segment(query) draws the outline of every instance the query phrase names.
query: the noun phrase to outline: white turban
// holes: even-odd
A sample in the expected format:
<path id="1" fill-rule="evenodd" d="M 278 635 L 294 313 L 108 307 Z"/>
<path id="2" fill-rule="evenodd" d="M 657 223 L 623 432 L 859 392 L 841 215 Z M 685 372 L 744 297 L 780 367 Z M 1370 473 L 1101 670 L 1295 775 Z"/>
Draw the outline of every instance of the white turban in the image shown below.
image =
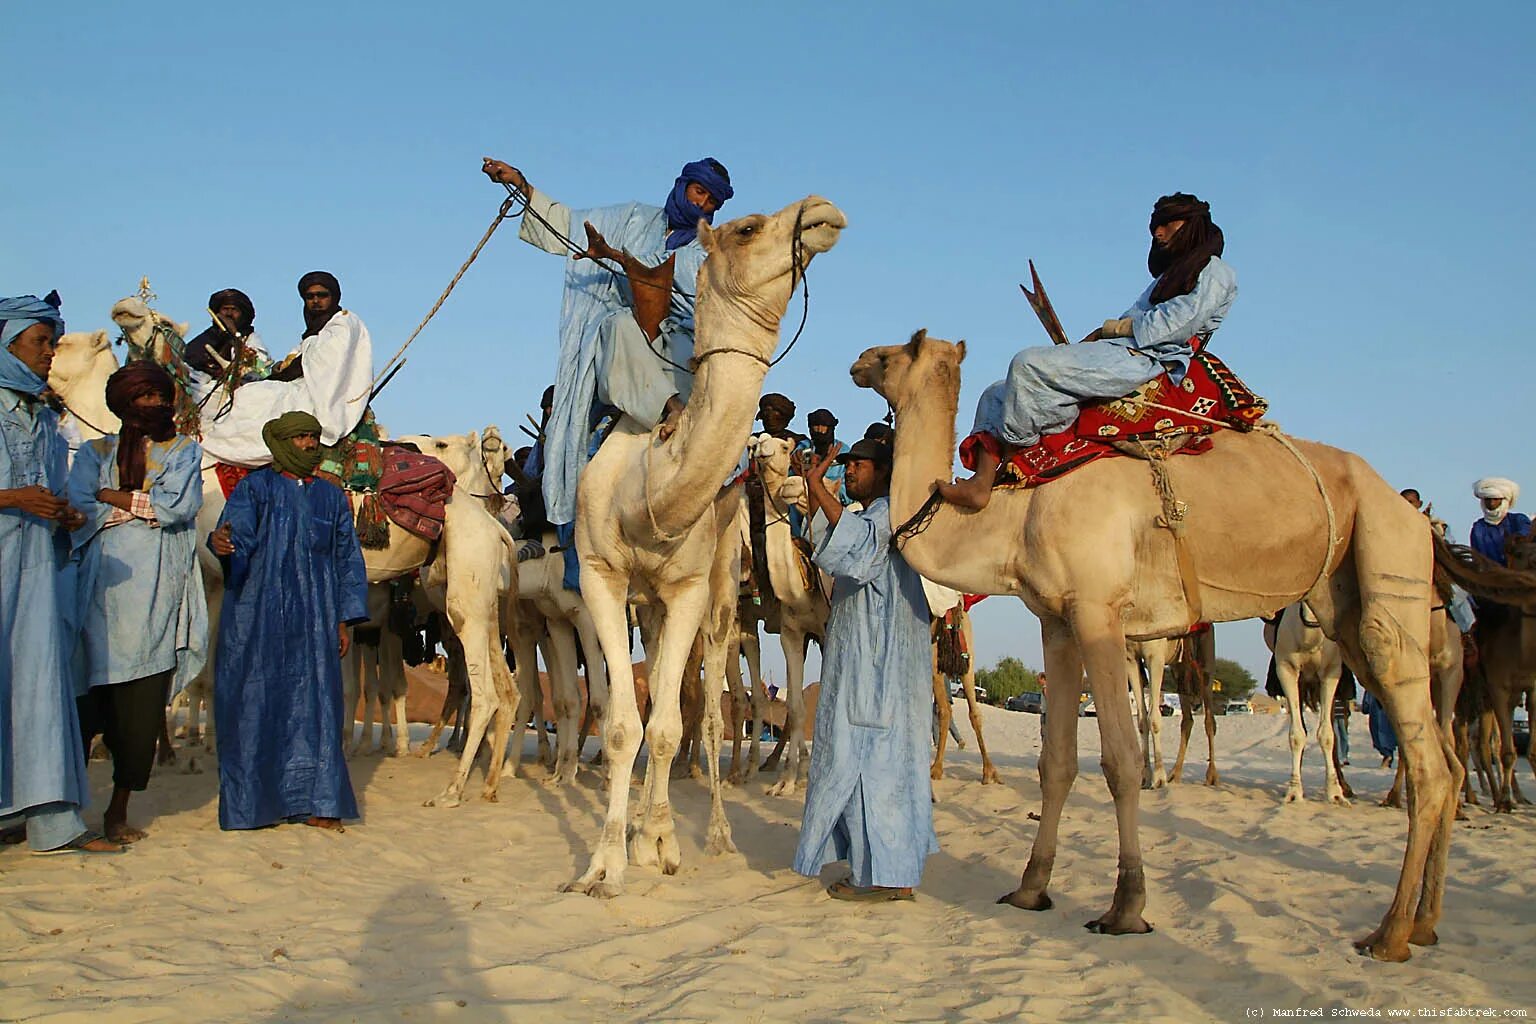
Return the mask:
<path id="1" fill-rule="evenodd" d="M 1478 480 L 1474 485 L 1474 495 L 1480 499 L 1496 499 L 1501 498 L 1507 500 L 1509 506 L 1513 506 L 1518 499 L 1519 491 L 1518 485 L 1509 479 L 1496 477 L 1489 477 Z"/>

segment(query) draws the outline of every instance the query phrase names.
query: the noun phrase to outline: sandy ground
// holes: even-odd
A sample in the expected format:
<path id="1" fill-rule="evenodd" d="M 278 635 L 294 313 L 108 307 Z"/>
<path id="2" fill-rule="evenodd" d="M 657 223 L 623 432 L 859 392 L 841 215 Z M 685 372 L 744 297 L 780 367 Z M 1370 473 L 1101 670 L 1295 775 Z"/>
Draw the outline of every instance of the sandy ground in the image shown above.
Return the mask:
<path id="1" fill-rule="evenodd" d="M 584 868 L 600 819 L 599 779 L 587 770 L 574 788 L 549 789 L 541 767 L 502 785 L 501 802 L 441 810 L 421 806 L 451 775 L 451 761 L 360 757 L 351 769 L 365 819 L 340 836 L 296 826 L 236 835 L 217 831 L 215 774 L 160 770 L 133 817 L 153 835 L 123 857 L 32 857 L 16 846 L 0 853 L 0 1019 L 63 1021 L 897 1020 L 1232 1021 L 1275 1016 L 1274 1009 L 1363 1010 L 1477 1007 L 1536 1010 L 1536 979 L 1528 963 L 1536 922 L 1530 902 L 1532 811 L 1496 818 L 1477 808 L 1457 829 L 1440 944 L 1403 965 L 1376 964 L 1353 953 L 1349 941 L 1372 929 L 1386 906 L 1402 851 L 1405 817 L 1363 799 L 1348 807 L 1323 806 L 1318 755 L 1309 756 L 1307 804 L 1281 805 L 1288 755 L 1279 715 L 1221 719 L 1218 790 L 1189 783 L 1141 797 L 1153 935 L 1096 937 L 1081 926 L 1107 906 L 1115 868 L 1114 827 L 1091 720 L 1082 720 L 1081 774 L 1067 810 L 1050 911 L 1036 915 L 992 902 L 1015 885 L 1033 839 L 1039 718 L 985 708 L 985 726 L 1004 784 L 982 788 L 974 745 L 950 757 L 950 775 L 935 786 L 941 853 L 931 860 L 917 903 L 862 906 L 829 901 L 820 884 L 789 872 L 802 802 L 765 796 L 759 782 L 726 795 L 739 854 L 708 860 L 701 853 L 708 790 L 696 780 L 673 784 L 685 865 L 676 877 L 631 868 L 626 895 L 607 902 L 557 891 Z M 1353 784 L 1374 799 L 1388 785 L 1356 716 Z M 106 800 L 109 766 L 90 767 L 98 808 Z"/>

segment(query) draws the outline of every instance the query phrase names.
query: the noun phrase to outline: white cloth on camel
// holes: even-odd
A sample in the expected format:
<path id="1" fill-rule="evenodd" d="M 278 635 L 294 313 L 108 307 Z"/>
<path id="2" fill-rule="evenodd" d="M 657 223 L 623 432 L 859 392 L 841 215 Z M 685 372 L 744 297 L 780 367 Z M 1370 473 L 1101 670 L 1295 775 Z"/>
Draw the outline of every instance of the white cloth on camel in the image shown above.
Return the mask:
<path id="1" fill-rule="evenodd" d="M 232 400 L 216 396 L 202 412 L 203 446 L 206 453 L 221 462 L 252 467 L 268 465 L 272 457 L 261 436 L 263 426 L 271 420 L 291 411 L 305 411 L 314 415 L 322 425 L 321 443 L 332 446 L 354 429 L 365 414 L 372 385 L 373 364 L 370 335 L 360 317 L 345 310 L 339 310 L 318 333 L 304 338 L 297 349 L 303 368 L 303 377 L 292 381 L 263 380 L 245 384 L 236 390 Z"/>

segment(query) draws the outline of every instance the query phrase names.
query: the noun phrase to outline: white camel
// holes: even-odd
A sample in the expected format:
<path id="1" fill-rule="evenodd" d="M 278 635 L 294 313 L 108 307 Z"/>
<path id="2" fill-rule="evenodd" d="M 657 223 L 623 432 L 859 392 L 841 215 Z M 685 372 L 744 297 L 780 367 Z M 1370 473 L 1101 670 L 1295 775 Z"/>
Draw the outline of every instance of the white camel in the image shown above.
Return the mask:
<path id="1" fill-rule="evenodd" d="M 1285 804 L 1304 800 L 1301 766 L 1307 737 L 1302 722 L 1301 678 L 1314 679 L 1318 685 L 1317 742 L 1322 752 L 1325 770 L 1325 800 L 1345 805 L 1348 800 L 1334 760 L 1335 739 L 1332 727 L 1331 710 L 1343 667 L 1342 653 L 1338 643 L 1326 636 L 1314 614 L 1304 601 L 1285 607 L 1274 632 L 1273 647 L 1276 673 L 1284 693 L 1290 720 L 1289 742 L 1292 761 L 1292 770 L 1284 800 Z"/>
<path id="2" fill-rule="evenodd" d="M 601 836 L 587 870 L 566 888 L 602 897 L 621 893 L 627 862 L 629 784 L 642 733 L 633 685 L 626 608 L 632 586 L 666 610 L 650 680 L 653 711 L 645 732 L 650 754 L 632 847 L 635 862 L 675 874 L 681 862 L 669 797 L 670 768 L 682 734 L 679 692 L 684 663 L 702 624 L 706 640 L 705 679 L 717 694 L 736 617 L 740 544 L 722 544 L 735 522 L 740 502 L 740 487 L 726 487 L 746 442 L 763 381 L 779 339 L 779 323 L 807 262 L 834 246 L 846 219 L 831 203 L 813 196 L 773 214 L 745 216 L 716 229 L 700 223 L 698 238 L 708 254 L 697 276 L 694 390 L 668 438 L 623 419 L 586 468 L 578 485 L 576 528 L 583 595 L 594 620 L 610 674 L 610 705 L 602 745 L 609 773 L 607 810 Z M 719 755 L 723 729 L 719 699 L 705 700 L 705 745 L 711 784 L 711 813 L 705 841 L 708 854 L 734 850 L 721 796 Z"/>

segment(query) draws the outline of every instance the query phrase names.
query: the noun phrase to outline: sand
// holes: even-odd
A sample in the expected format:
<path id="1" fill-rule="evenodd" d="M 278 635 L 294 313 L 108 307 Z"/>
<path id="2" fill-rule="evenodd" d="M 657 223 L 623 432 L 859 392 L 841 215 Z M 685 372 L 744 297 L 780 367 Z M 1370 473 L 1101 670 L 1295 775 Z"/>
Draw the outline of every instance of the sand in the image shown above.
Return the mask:
<path id="1" fill-rule="evenodd" d="M 1440 944 L 1400 966 L 1367 961 L 1349 943 L 1374 927 L 1387 904 L 1403 848 L 1404 814 L 1373 805 L 1390 780 L 1369 751 L 1362 717 L 1355 717 L 1353 782 L 1364 798 L 1347 807 L 1323 806 L 1318 755 L 1308 757 L 1308 803 L 1281 805 L 1288 765 L 1283 720 L 1277 714 L 1222 718 L 1218 736 L 1221 788 L 1195 785 L 1204 761 L 1185 769 L 1191 782 L 1141 796 L 1152 936 L 1093 936 L 1081 925 L 1107 907 L 1115 868 L 1114 818 L 1098 767 L 1094 722 L 1082 720 L 1081 773 L 1065 817 L 1050 912 L 1028 913 L 992 902 L 1015 886 L 1035 830 L 1039 717 L 985 708 L 985 728 L 1004 783 L 982 788 L 974 745 L 949 757 L 950 774 L 935 786 L 941 853 L 931 861 L 917 903 L 864 906 L 829 901 L 820 883 L 789 872 L 802 802 L 765 796 L 761 782 L 727 792 L 738 855 L 706 860 L 701 851 L 708 789 L 692 779 L 673 783 L 684 866 L 677 876 L 631 868 L 625 895 L 607 902 L 557 891 L 584 868 L 601 816 L 598 776 L 586 770 L 575 787 L 549 789 L 540 766 L 502 785 L 500 803 L 423 808 L 453 772 L 452 761 L 361 757 L 351 767 L 365 819 L 340 836 L 296 826 L 233 835 L 218 832 L 216 774 L 159 770 L 132 819 L 153 834 L 123 857 L 30 857 L 23 847 L 0 852 L 0 1019 L 58 1021 L 436 1021 L 1245 1020 L 1281 1009 L 1349 1010 L 1536 1006 L 1536 979 L 1528 963 L 1536 922 L 1529 898 L 1533 812 L 1496 817 L 1476 808 L 1457 826 Z M 105 804 L 110 768 L 90 766 L 97 808 Z"/>

